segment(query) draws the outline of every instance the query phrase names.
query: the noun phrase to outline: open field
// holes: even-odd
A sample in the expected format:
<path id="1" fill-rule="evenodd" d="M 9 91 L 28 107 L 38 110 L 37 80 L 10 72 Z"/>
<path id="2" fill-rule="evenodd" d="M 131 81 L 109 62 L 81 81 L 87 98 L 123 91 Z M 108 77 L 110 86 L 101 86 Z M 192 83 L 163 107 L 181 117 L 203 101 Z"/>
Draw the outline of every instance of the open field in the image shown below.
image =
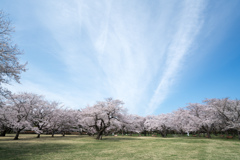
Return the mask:
<path id="1" fill-rule="evenodd" d="M 31 159 L 87 159 L 87 160 L 92 159 L 144 159 L 214 159 L 218 160 L 223 159 L 231 160 L 236 159 L 240 159 L 240 141 L 231 139 L 211 139 L 191 137 L 175 137 L 170 138 L 150 137 L 138 137 L 124 136 L 112 137 L 114 136 L 103 137 L 103 140 L 96 140 L 92 137 L 75 135 L 68 135 L 64 137 L 57 135 L 53 138 L 48 135 L 41 135 L 42 137 L 38 139 L 35 135 L 20 135 L 20 140 L 12 140 L 14 135 L 10 134 L 5 137 L 0 137 L 0 159 L 22 159 L 26 160 Z"/>

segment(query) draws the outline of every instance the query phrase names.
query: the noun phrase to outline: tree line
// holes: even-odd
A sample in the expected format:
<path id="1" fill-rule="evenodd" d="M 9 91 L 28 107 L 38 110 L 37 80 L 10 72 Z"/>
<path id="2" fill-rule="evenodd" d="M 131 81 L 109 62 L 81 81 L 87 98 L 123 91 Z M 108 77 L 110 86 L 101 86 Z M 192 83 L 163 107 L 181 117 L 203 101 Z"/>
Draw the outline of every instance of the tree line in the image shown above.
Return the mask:
<path id="1" fill-rule="evenodd" d="M 14 139 L 18 139 L 20 132 L 26 130 L 30 130 L 36 132 L 39 139 L 41 133 L 48 133 L 53 135 L 56 133 L 60 133 L 64 136 L 67 132 L 78 132 L 81 134 L 85 133 L 89 135 L 97 135 L 95 139 L 102 139 L 102 135 L 108 135 L 113 133 L 130 134 L 135 133 L 147 135 L 147 133 L 158 134 L 165 138 L 169 133 L 180 134 L 190 133 L 197 134 L 204 133 L 209 138 L 211 138 L 211 134 L 217 134 L 225 132 L 227 134 L 231 133 L 239 136 L 240 140 L 240 101 L 226 98 L 222 99 L 205 99 L 202 104 L 198 103 L 192 103 L 185 107 L 177 110 L 170 113 L 157 115 L 141 116 L 128 114 L 126 109 L 123 105 L 124 103 L 120 100 L 109 98 L 104 101 L 99 101 L 92 106 L 88 106 L 80 110 L 68 109 L 64 108 L 61 104 L 53 101 L 51 102 L 45 99 L 43 96 L 31 93 L 21 93 L 8 95 L 2 103 L 0 109 L 0 126 L 1 136 L 3 136 L 10 131 L 14 131 L 16 134 Z"/>

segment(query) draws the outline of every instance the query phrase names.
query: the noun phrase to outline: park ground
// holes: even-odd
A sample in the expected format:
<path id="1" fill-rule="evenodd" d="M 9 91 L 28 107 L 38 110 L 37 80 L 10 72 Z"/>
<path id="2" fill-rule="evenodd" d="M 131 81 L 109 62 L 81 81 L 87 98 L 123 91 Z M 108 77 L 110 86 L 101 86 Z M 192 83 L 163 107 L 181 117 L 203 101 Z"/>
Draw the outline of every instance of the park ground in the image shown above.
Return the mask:
<path id="1" fill-rule="evenodd" d="M 0 137 L 0 159 L 6 160 L 10 159 L 19 159 L 30 160 L 34 159 L 38 160 L 57 159 L 66 159 L 73 160 L 71 159 L 98 160 L 110 159 L 117 160 L 115 159 L 131 160 L 138 159 L 136 160 L 149 159 L 175 159 L 193 160 L 196 159 L 202 160 L 209 159 L 223 160 L 224 159 L 229 160 L 240 159 L 240 141 L 236 139 L 224 139 L 216 137 L 209 139 L 201 137 L 166 137 L 168 138 L 154 137 L 120 136 L 109 136 L 103 137 L 103 140 L 97 140 L 93 137 L 80 135 L 67 135 L 63 138 L 60 134 L 53 137 L 49 135 L 41 135 L 41 138 L 36 138 L 36 135 L 30 134 L 21 134 L 18 140 L 13 140 L 14 134 L 9 134 L 4 137 Z"/>

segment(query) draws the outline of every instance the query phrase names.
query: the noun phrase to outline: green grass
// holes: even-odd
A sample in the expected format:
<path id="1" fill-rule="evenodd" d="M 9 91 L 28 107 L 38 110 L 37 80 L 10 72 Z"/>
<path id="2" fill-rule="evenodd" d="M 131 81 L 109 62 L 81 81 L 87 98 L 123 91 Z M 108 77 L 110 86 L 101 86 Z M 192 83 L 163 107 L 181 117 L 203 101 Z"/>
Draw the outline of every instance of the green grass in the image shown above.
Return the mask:
<path id="1" fill-rule="evenodd" d="M 214 159 L 218 160 L 225 159 L 229 160 L 240 159 L 240 140 L 230 139 L 217 139 L 215 138 L 211 139 L 192 137 L 174 137 L 170 138 L 152 137 L 141 137 L 121 136 L 115 137 L 111 136 L 107 137 L 103 137 L 103 140 L 95 140 L 93 137 L 73 135 L 64 137 L 57 135 L 53 138 L 48 135 L 41 135 L 41 139 L 35 138 L 36 135 L 20 135 L 20 140 L 12 140 L 14 135 L 8 135 L 5 137 L 0 137 L 0 159 L 22 159 L 26 160 L 31 159 L 45 159 L 43 160 L 52 159 L 82 159 L 86 160 L 93 159 L 124 159 L 128 160 L 135 159 L 139 160 L 144 159 L 192 159 Z"/>

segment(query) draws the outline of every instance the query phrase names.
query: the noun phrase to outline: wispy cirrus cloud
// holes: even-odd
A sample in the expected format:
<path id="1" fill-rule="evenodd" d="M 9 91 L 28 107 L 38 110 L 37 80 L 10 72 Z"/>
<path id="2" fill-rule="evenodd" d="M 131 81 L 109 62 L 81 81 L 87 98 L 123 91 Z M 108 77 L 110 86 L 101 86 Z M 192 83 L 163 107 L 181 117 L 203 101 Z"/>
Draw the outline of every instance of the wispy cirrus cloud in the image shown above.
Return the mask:
<path id="1" fill-rule="evenodd" d="M 176 77 L 184 64 L 185 57 L 190 53 L 190 50 L 194 44 L 194 42 L 202 26 L 204 21 L 203 17 L 203 13 L 205 5 L 204 1 L 185 1 L 182 9 L 179 14 L 179 20 L 177 26 L 176 32 L 171 41 L 165 54 L 167 55 L 166 64 L 162 75 L 158 85 L 151 99 L 146 112 L 151 115 L 158 106 L 164 101 L 168 94 L 169 90 L 172 85 L 177 79 Z"/>
<path id="2" fill-rule="evenodd" d="M 49 1 L 33 2 L 32 15 L 35 19 L 34 23 L 47 35 L 44 39 L 42 46 L 53 58 L 53 66 L 57 60 L 59 64 L 58 70 L 49 71 L 49 67 L 32 63 L 33 68 L 22 82 L 23 86 L 31 86 L 32 90 L 54 99 L 61 99 L 66 105 L 75 107 L 93 103 L 104 98 L 111 97 L 122 99 L 131 113 L 135 113 L 144 115 L 154 113 L 168 97 L 173 85 L 179 81 L 181 75 L 179 73 L 184 67 L 189 54 L 193 54 L 191 49 L 196 45 L 197 39 L 201 32 L 206 16 L 204 13 L 207 2 L 203 0 L 193 1 L 189 0 L 181 1 L 153 1 L 149 2 L 139 1 L 117 1 L 113 0 L 97 1 L 79 1 L 77 0 L 69 2 L 61 0 Z M 36 81 L 33 79 L 40 79 L 43 81 Z M 25 87 L 19 87 L 19 91 Z"/>
<path id="3" fill-rule="evenodd" d="M 59 4 L 49 12 L 44 13 L 53 17 L 47 21 L 41 17 L 43 13 L 39 14 L 43 24 L 51 33 L 61 48 L 58 53 L 66 66 L 70 75 L 76 86 L 89 86 L 88 90 L 83 90 L 78 92 L 90 92 L 97 101 L 97 98 L 105 98 L 110 96 L 124 100 L 130 111 L 131 112 L 137 112 L 136 104 L 139 102 L 143 95 L 143 93 L 151 79 L 148 71 L 150 66 L 148 64 L 149 60 L 148 56 L 150 53 L 146 46 L 151 45 L 142 38 L 149 38 L 146 34 L 148 32 L 146 20 L 149 18 L 149 14 L 150 8 L 147 9 L 140 7 L 133 11 L 126 9 L 125 6 L 118 2 L 105 1 L 100 3 L 96 2 L 83 3 L 77 1 L 70 6 L 69 6 L 63 2 Z M 60 7 L 64 5 L 64 8 L 59 15 Z M 101 96 L 97 97 L 96 98 L 96 94 Z M 47 6 L 51 6 L 49 3 Z"/>

